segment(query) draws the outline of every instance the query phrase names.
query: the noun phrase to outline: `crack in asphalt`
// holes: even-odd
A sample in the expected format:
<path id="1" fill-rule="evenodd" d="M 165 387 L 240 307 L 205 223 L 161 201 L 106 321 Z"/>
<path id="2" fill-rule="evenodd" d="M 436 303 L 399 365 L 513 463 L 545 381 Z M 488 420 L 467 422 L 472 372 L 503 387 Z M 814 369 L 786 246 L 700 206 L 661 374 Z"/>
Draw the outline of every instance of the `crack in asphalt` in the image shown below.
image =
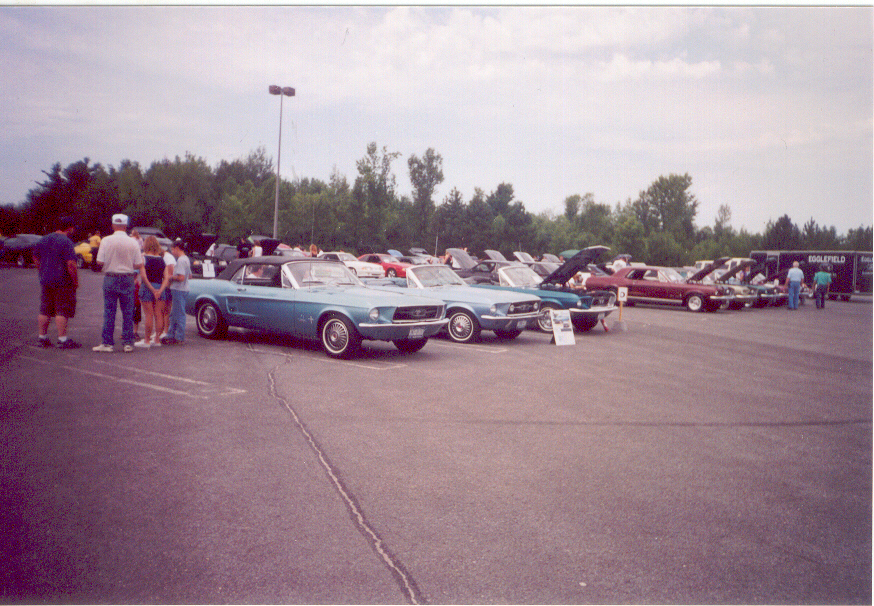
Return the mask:
<path id="1" fill-rule="evenodd" d="M 370 524 L 357 500 L 343 482 L 338 471 L 330 461 L 324 450 L 306 426 L 292 405 L 278 393 L 275 374 L 282 366 L 288 363 L 290 358 L 286 358 L 266 374 L 269 381 L 270 393 L 291 416 L 296 426 L 310 446 L 334 487 L 346 506 L 357 529 L 365 538 L 392 574 L 410 604 L 422 604 L 426 603 L 415 582 L 397 557 L 393 555 L 377 532 Z"/>

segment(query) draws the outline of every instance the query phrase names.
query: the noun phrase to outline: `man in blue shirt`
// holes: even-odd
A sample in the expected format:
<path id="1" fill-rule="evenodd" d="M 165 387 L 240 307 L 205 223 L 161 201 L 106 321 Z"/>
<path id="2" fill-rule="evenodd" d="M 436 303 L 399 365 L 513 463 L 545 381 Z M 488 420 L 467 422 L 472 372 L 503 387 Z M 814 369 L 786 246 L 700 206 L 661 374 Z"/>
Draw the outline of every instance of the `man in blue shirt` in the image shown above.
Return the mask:
<path id="1" fill-rule="evenodd" d="M 47 348 L 53 345 L 48 336 L 48 327 L 53 316 L 58 332 L 58 347 L 62 349 L 75 349 L 82 346 L 66 336 L 68 320 L 75 316 L 76 306 L 76 292 L 78 288 L 77 258 L 73 244 L 69 237 L 74 230 L 74 223 L 71 217 L 61 217 L 56 224 L 56 231 L 45 236 L 39 241 L 34 249 L 34 261 L 38 271 L 41 287 L 41 299 L 38 320 L 39 346 Z"/>
<path id="2" fill-rule="evenodd" d="M 798 310 L 801 287 L 804 277 L 803 271 L 799 267 L 799 262 L 794 260 L 793 266 L 787 273 L 785 285 L 788 287 L 788 308 L 791 310 Z"/>

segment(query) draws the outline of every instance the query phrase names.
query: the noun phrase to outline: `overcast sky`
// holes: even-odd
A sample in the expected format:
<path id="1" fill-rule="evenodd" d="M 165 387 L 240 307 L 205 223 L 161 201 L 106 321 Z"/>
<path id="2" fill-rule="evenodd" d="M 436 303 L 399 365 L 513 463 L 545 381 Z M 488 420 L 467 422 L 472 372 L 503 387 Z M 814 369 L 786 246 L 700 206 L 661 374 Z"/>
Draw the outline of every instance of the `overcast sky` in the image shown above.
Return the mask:
<path id="1" fill-rule="evenodd" d="M 0 204 L 18 203 L 54 163 L 68 164 L 87 157 L 108 167 L 129 158 L 146 169 L 153 162 L 191 153 L 211 164 L 242 158 L 260 146 L 276 161 L 280 98 L 268 94 L 268 84 L 296 87 L 297 96 L 284 99 L 281 176 L 328 180 L 335 169 L 353 182 L 368 142 L 403 155 L 393 165 L 400 195 L 410 195 L 407 158 L 432 148 L 443 157 L 444 182 L 434 198 L 438 205 L 454 187 L 469 201 L 477 186 L 487 193 L 508 182 L 529 211 L 562 213 L 567 195 L 592 193 L 597 202 L 613 205 L 634 198 L 661 175 L 689 173 L 699 206 L 697 226 L 712 225 L 721 204 L 732 208 L 732 227 L 758 233 L 785 213 L 799 226 L 812 218 L 821 226 L 835 226 L 839 233 L 873 223 L 872 8 L 447 7 L 0 7 L 0 102 L 4 119 L 0 168 Z"/>

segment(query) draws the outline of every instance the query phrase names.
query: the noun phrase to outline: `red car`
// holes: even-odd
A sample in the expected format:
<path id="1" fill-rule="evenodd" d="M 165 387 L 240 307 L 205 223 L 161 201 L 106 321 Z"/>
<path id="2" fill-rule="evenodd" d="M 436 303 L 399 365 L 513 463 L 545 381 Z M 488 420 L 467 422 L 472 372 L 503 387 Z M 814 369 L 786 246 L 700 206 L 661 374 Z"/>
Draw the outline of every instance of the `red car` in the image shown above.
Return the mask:
<path id="1" fill-rule="evenodd" d="M 622 268 L 611 275 L 593 275 L 584 282 L 587 290 L 616 290 L 620 287 L 628 287 L 628 302 L 683 305 L 690 311 L 715 311 L 733 297 L 733 291 L 725 286 L 695 282 L 700 275 L 708 273 L 713 269 L 709 266 L 685 280 L 672 268 L 645 266 L 633 266 Z"/>
<path id="2" fill-rule="evenodd" d="M 382 266 L 387 277 L 406 277 L 406 268 L 414 266 L 412 264 L 399 261 L 397 257 L 383 253 L 369 253 L 357 257 L 361 261 L 378 264 Z"/>

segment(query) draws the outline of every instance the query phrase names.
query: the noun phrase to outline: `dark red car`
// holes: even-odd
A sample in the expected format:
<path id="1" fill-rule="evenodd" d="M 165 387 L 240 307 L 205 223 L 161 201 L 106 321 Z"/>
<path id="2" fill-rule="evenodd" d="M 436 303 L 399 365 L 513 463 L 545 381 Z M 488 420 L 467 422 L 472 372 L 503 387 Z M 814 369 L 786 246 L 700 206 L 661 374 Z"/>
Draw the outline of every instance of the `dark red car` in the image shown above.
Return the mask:
<path id="1" fill-rule="evenodd" d="M 685 306 L 689 311 L 715 311 L 733 297 L 733 291 L 725 286 L 695 282 L 701 274 L 709 273 L 712 268 L 708 266 L 685 281 L 673 268 L 646 266 L 631 266 L 620 269 L 611 275 L 593 275 L 585 281 L 585 289 L 590 290 L 616 290 L 620 287 L 628 287 L 628 301 L 634 303 L 672 304 Z"/>

